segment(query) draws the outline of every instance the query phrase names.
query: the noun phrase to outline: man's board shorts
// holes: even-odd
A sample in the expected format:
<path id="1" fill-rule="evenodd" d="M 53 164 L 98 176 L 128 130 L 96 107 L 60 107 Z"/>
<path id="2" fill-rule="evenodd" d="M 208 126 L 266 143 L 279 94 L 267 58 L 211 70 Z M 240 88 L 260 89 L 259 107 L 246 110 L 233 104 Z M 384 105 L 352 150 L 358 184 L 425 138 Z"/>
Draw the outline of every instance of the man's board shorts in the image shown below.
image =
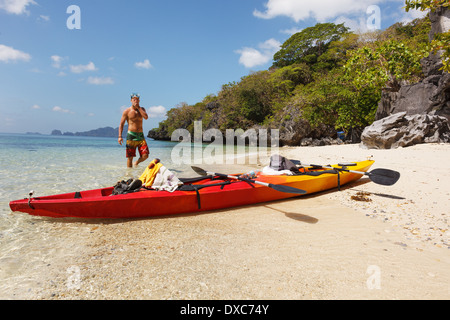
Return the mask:
<path id="1" fill-rule="evenodd" d="M 127 135 L 126 150 L 126 157 L 128 158 L 137 156 L 136 155 L 136 149 L 137 147 L 141 158 L 143 154 L 149 154 L 149 150 L 143 132 L 134 132 L 128 131 Z"/>

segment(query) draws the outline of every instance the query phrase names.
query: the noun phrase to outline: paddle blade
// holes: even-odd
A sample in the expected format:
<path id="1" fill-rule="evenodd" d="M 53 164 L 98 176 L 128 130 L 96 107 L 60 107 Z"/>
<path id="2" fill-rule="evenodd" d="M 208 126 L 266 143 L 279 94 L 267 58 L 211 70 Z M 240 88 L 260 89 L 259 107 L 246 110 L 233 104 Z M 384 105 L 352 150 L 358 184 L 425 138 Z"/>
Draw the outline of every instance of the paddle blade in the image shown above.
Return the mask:
<path id="1" fill-rule="evenodd" d="M 372 181 L 378 184 L 389 186 L 394 184 L 398 181 L 400 177 L 400 173 L 396 171 L 387 169 L 378 168 L 373 170 L 367 174 Z"/>
<path id="2" fill-rule="evenodd" d="M 297 194 L 306 194 L 307 192 L 307 191 L 300 189 L 288 186 L 282 185 L 269 184 L 268 186 L 273 189 L 281 192 Z"/>
<path id="3" fill-rule="evenodd" d="M 195 166 L 191 166 L 192 169 L 198 174 L 202 176 L 207 176 L 208 174 L 206 173 L 208 172 L 203 169 Z"/>

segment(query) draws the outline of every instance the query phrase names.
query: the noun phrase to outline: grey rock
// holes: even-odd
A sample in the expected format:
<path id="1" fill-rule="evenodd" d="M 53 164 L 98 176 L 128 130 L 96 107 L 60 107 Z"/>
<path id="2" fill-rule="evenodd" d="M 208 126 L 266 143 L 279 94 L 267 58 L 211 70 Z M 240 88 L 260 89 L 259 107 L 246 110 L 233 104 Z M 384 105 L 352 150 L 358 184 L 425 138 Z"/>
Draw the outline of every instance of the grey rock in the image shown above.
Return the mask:
<path id="1" fill-rule="evenodd" d="M 372 125 L 365 128 L 361 136 L 361 147 L 369 149 L 387 149 L 410 146 L 422 143 L 446 143 L 450 142 L 450 125 L 448 119 L 437 115 L 425 114 L 417 114 L 408 116 L 406 112 L 400 112 L 374 122 Z"/>
<path id="2" fill-rule="evenodd" d="M 384 90 L 375 116 L 375 120 L 379 120 L 396 113 L 405 112 L 409 115 L 428 113 L 445 117 L 450 121 L 450 74 L 441 70 L 442 64 L 439 51 L 437 54 L 430 54 L 428 57 L 421 60 L 422 69 L 424 77 L 420 82 L 413 84 L 402 84 L 394 90 Z M 430 13 L 431 29 L 429 36 L 430 40 L 434 39 L 435 34 L 445 32 L 450 30 L 450 9 L 447 7 L 441 7 Z"/>
<path id="3" fill-rule="evenodd" d="M 430 41 L 434 39 L 435 34 L 440 33 L 446 32 L 450 30 L 450 9 L 447 7 L 440 7 L 434 11 L 430 12 L 429 16 L 431 23 L 431 30 L 429 35 L 429 39 Z"/>

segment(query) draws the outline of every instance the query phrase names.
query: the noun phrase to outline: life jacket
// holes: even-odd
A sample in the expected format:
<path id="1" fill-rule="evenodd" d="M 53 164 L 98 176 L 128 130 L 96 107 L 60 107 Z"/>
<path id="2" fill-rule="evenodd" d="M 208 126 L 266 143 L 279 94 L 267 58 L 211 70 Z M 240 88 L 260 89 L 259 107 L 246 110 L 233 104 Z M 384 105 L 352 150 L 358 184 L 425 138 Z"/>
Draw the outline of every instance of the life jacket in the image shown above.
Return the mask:
<path id="1" fill-rule="evenodd" d="M 144 187 L 151 187 L 158 172 L 162 166 L 162 164 L 159 159 L 155 159 L 151 161 L 151 162 L 147 167 L 146 169 L 140 177 L 139 180 L 141 180 Z"/>

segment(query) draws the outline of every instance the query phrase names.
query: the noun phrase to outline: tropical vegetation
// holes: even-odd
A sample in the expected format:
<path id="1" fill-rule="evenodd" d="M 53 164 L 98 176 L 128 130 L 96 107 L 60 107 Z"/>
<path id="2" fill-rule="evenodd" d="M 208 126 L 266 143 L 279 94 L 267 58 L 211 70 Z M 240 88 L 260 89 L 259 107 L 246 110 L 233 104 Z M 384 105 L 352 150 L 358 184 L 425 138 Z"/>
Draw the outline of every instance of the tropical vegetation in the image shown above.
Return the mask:
<path id="1" fill-rule="evenodd" d="M 430 43 L 428 37 L 431 26 L 428 16 L 408 23 L 397 23 L 383 31 L 375 31 L 363 34 L 352 33 L 344 24 L 320 23 L 305 29 L 291 36 L 274 56 L 272 66 L 267 70 L 253 72 L 236 82 L 224 84 L 218 93 L 208 95 L 201 101 L 193 105 L 183 103 L 167 112 L 167 119 L 159 123 L 159 128 L 153 129 L 153 135 L 169 137 L 175 129 L 182 128 L 188 129 L 192 134 L 195 121 L 202 121 L 203 129 L 214 128 L 221 130 L 240 128 L 244 130 L 257 127 L 282 129 L 286 124 L 302 120 L 307 121 L 311 128 L 325 125 L 335 129 L 347 131 L 360 130 L 373 122 L 379 101 L 383 90 L 397 91 L 400 85 L 419 81 L 423 76 L 420 60 L 434 50 L 439 49 L 439 45 L 444 46 L 449 57 L 448 36 L 444 35 Z M 413 8 L 429 8 L 437 1 L 406 1 L 406 10 Z M 443 66 L 448 73 L 449 65 L 447 61 Z"/>

